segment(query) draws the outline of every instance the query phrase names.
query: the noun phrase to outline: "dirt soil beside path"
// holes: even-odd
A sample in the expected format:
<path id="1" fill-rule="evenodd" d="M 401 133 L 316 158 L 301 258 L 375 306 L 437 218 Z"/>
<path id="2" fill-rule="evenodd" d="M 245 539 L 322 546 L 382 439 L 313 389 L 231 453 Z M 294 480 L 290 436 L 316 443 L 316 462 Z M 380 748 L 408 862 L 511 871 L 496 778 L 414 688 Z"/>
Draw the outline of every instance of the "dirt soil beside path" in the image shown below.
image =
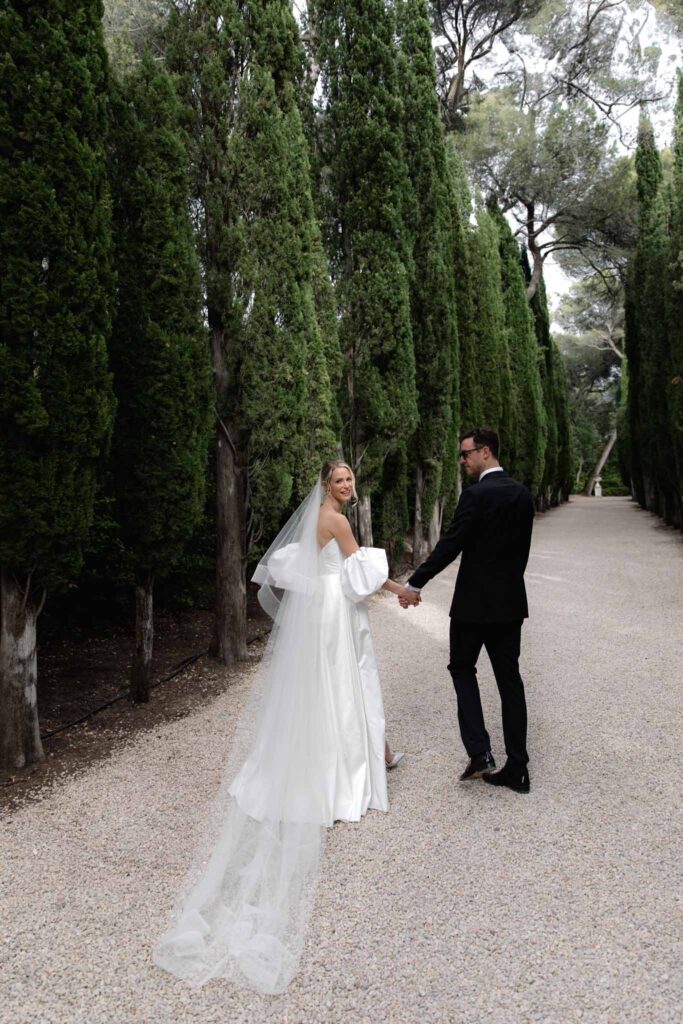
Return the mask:
<path id="1" fill-rule="evenodd" d="M 173 613 L 163 610 L 155 612 L 154 684 L 149 704 L 131 705 L 126 695 L 127 677 L 134 645 L 133 625 L 111 623 L 77 637 L 55 636 L 39 646 L 39 716 L 46 761 L 15 771 L 0 770 L 0 812 L 16 810 L 54 780 L 82 772 L 111 755 L 116 748 L 142 731 L 191 714 L 248 672 L 264 648 L 271 622 L 252 598 L 248 607 L 248 660 L 225 668 L 207 654 L 212 628 L 212 614 L 206 611 Z M 182 666 L 186 658 L 199 655 L 195 662 Z M 73 727 L 69 724 L 87 716 L 85 721 Z M 178 674 L 166 681 L 176 670 Z"/>

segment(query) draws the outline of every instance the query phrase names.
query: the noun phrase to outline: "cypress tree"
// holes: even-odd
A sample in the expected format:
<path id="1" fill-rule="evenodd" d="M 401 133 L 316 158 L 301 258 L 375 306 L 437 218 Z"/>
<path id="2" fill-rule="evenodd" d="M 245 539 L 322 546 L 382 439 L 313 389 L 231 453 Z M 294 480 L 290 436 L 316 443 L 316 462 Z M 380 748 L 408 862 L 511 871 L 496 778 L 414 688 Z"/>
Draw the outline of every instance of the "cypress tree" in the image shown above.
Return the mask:
<path id="1" fill-rule="evenodd" d="M 77 575 L 92 516 L 98 461 L 110 435 L 113 401 L 106 351 L 112 292 L 110 210 L 106 179 L 107 65 L 102 39 L 100 2 L 38 0 L 34 3 L 7 2 L 0 13 L 0 43 L 4 56 L 0 73 L 0 330 L 0 563 L 2 578 L 2 633 L 0 639 L 0 765 L 15 768 L 42 757 L 36 705 L 36 622 L 46 590 L 59 588 Z"/>
<path id="2" fill-rule="evenodd" d="M 173 67 L 180 75 L 190 130 L 194 193 L 199 209 L 199 243 L 206 284 L 207 307 L 217 394 L 216 482 L 217 491 L 216 629 L 212 650 L 225 663 L 246 655 L 246 567 L 308 474 L 336 444 L 334 433 L 334 401 L 326 362 L 333 340 L 322 337 L 315 313 L 328 307 L 311 196 L 307 146 L 298 107 L 296 84 L 302 64 L 298 28 L 286 0 L 253 5 L 230 0 L 200 0 L 171 15 L 167 50 Z"/>
<path id="3" fill-rule="evenodd" d="M 298 33 L 286 0 L 274 0 L 252 16 L 253 55 L 251 73 L 242 83 L 240 94 L 240 125 L 234 142 L 240 167 L 235 189 L 246 227 L 242 260 L 239 265 L 241 292 L 239 306 L 242 338 L 233 376 L 240 379 L 241 393 L 230 414 L 243 416 L 244 448 L 249 469 L 251 544 L 255 545 L 276 527 L 300 480 L 300 490 L 308 490 L 325 456 L 336 449 L 334 397 L 331 390 L 328 357 L 335 373 L 334 350 L 338 345 L 335 334 L 323 340 L 316 309 L 329 324 L 329 295 L 325 293 L 319 236 L 311 197 L 309 156 L 295 89 L 299 58 Z M 253 292 L 254 299 L 246 321 L 242 313 Z M 251 196 L 257 197 L 256 211 Z"/>
<path id="4" fill-rule="evenodd" d="M 167 574 L 178 561 L 203 512 L 210 404 L 210 368 L 207 338 L 201 319 L 201 289 L 188 202 L 187 156 L 179 128 L 179 107 L 170 77 L 147 55 L 117 91 L 113 121 L 112 183 L 118 299 L 111 340 L 111 362 L 118 405 L 113 441 L 111 463 L 116 515 L 136 583 L 136 653 L 131 672 L 131 699 L 148 701 L 153 641 L 153 588 L 155 576 Z"/>
<path id="5" fill-rule="evenodd" d="M 662 182 L 662 167 L 650 122 L 643 115 L 639 128 L 636 164 L 639 205 L 639 236 L 631 271 L 626 324 L 626 348 L 630 374 L 629 403 L 629 431 L 637 498 L 644 506 L 671 521 L 675 513 L 674 491 L 670 471 L 671 449 L 669 418 L 666 403 L 669 362 L 667 321 L 662 316 L 662 293 L 670 274 L 667 225 L 668 213 Z"/>
<path id="6" fill-rule="evenodd" d="M 453 268 L 457 206 L 450 193 L 454 183 L 447 163 L 444 136 L 439 114 L 428 7 L 426 0 L 403 0 L 399 5 L 399 82 L 404 102 L 404 139 L 407 166 L 413 201 L 408 206 L 406 220 L 412 243 L 412 259 L 410 263 L 410 294 L 419 423 L 412 445 L 415 479 L 413 558 L 416 565 L 422 562 L 440 536 L 444 494 L 444 459 L 450 457 L 449 440 L 458 429 L 458 342 L 455 283 Z"/>
<path id="7" fill-rule="evenodd" d="M 199 0 L 190 7 L 171 6 L 165 37 L 166 55 L 171 70 L 177 74 L 179 94 L 184 106 L 184 118 L 189 138 L 190 183 L 197 210 L 197 239 L 206 292 L 206 306 L 216 393 L 215 475 L 216 485 L 216 553 L 214 654 L 226 663 L 246 655 L 246 588 L 244 551 L 246 536 L 246 473 L 239 445 L 225 421 L 231 393 L 235 388 L 227 367 L 227 349 L 233 342 L 229 328 L 230 312 L 233 301 L 232 284 L 239 244 L 233 188 L 234 168 L 231 145 L 237 121 L 240 78 L 250 52 L 243 14 L 234 0 Z"/>
<path id="8" fill-rule="evenodd" d="M 481 206 L 477 209 L 477 227 L 470 235 L 470 263 L 471 269 L 476 363 L 481 423 L 494 429 L 499 433 L 501 441 L 501 458 L 506 465 L 514 449 L 515 435 L 511 368 L 507 334 L 498 230 L 489 212 Z"/>
<path id="9" fill-rule="evenodd" d="M 573 469 L 572 454 L 573 450 L 572 427 L 569 405 L 569 387 L 566 366 L 557 345 L 551 340 L 553 389 L 557 430 L 557 459 L 556 480 L 554 490 L 558 503 L 569 496 L 573 487 Z"/>
<path id="10" fill-rule="evenodd" d="M 541 276 L 538 287 L 530 302 L 530 306 L 538 348 L 539 370 L 546 421 L 546 445 L 543 472 L 537 504 L 540 510 L 544 510 L 558 503 L 557 491 L 558 433 L 557 411 L 555 397 L 556 382 L 554 374 L 553 343 L 550 333 L 550 319 L 544 282 Z M 531 277 L 531 270 L 526 249 L 523 246 L 521 263 L 525 281 L 528 283 Z"/>
<path id="11" fill-rule="evenodd" d="M 631 258 L 627 268 L 624 305 L 625 311 L 625 328 L 624 341 L 625 357 L 624 362 L 628 364 L 628 371 L 630 382 L 624 396 L 626 407 L 622 417 L 626 429 L 619 434 L 619 440 L 621 456 L 633 498 L 645 508 L 645 496 L 643 475 L 640 459 L 640 441 L 638 433 L 640 422 L 640 410 L 636 387 L 640 379 L 640 358 L 636 309 L 635 278 L 635 259 Z M 622 446 L 620 438 L 628 438 L 628 442 Z"/>
<path id="12" fill-rule="evenodd" d="M 617 454 L 619 470 L 622 481 L 626 487 L 631 488 L 631 465 L 632 457 L 630 447 L 629 421 L 628 417 L 629 401 L 629 380 L 628 361 L 623 358 L 621 366 L 621 377 L 618 388 L 616 422 L 618 443 L 617 448 Z"/>
<path id="13" fill-rule="evenodd" d="M 361 5 L 351 0 L 315 0 L 310 11 L 315 27 L 316 60 L 321 69 L 322 101 L 320 141 L 327 193 L 320 206 L 327 211 L 326 230 L 338 302 L 345 385 L 343 397 L 344 447 L 357 475 L 362 494 L 359 510 L 360 542 L 372 543 L 371 497 L 383 491 L 381 540 L 389 545 L 400 540 L 405 526 L 405 460 L 403 451 L 417 424 L 414 359 L 411 326 L 409 280 L 409 240 L 404 222 L 408 182 L 402 140 L 402 107 L 398 90 L 393 11 L 381 0 L 369 0 Z M 391 479 L 395 501 L 390 513 L 385 468 L 395 455 Z"/>
<path id="14" fill-rule="evenodd" d="M 512 443 L 507 459 L 508 468 L 513 476 L 528 487 L 534 497 L 538 497 L 543 474 L 547 434 L 547 427 L 539 369 L 539 354 L 532 313 L 528 302 L 520 251 L 508 224 L 496 203 L 493 199 L 489 204 L 489 210 L 498 232 L 503 296 L 514 405 Z"/>
<path id="15" fill-rule="evenodd" d="M 459 348 L 459 404 L 461 421 L 468 429 L 485 423 L 480 392 L 481 388 L 478 373 L 477 342 L 473 292 L 475 286 L 470 265 L 470 249 L 472 244 L 470 222 L 472 203 L 463 162 L 451 138 L 447 148 L 447 157 L 450 176 L 450 196 L 453 237 L 452 265 L 455 285 Z"/>
<path id="16" fill-rule="evenodd" d="M 669 310 L 668 321 L 670 348 L 670 359 L 666 391 L 671 441 L 676 471 L 676 521 L 683 527 L 683 72 L 678 71 L 678 91 L 675 112 L 673 149 L 674 157 L 672 188 L 672 203 L 670 264 L 671 284 L 669 290 Z"/>

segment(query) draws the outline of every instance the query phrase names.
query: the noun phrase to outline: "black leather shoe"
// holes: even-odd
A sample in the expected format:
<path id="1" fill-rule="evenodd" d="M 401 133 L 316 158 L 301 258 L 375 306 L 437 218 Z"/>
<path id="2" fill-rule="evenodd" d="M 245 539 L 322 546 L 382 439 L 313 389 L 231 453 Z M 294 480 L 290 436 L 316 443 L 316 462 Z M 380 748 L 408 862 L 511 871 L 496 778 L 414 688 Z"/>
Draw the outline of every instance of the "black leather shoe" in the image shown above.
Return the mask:
<path id="1" fill-rule="evenodd" d="M 467 781 L 484 777 L 489 773 L 494 771 L 496 766 L 495 761 L 490 751 L 483 754 L 475 755 L 470 761 L 467 767 L 460 777 L 460 781 Z"/>
<path id="2" fill-rule="evenodd" d="M 484 776 L 484 781 L 495 786 L 504 786 L 520 793 L 530 793 L 530 781 L 529 774 L 526 768 L 511 768 L 506 765 L 500 771 L 493 774 L 488 774 Z"/>

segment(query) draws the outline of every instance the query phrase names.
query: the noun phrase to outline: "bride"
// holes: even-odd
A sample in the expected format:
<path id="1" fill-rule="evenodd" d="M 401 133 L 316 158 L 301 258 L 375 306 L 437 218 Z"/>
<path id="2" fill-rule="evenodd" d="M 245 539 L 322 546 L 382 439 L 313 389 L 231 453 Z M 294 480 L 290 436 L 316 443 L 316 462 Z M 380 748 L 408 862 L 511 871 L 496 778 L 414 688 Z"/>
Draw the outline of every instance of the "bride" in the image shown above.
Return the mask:
<path id="1" fill-rule="evenodd" d="M 382 695 L 367 614 L 366 598 L 381 588 L 403 597 L 405 588 L 389 579 L 386 555 L 382 549 L 359 547 L 341 508 L 356 495 L 352 470 L 341 460 L 326 461 L 318 481 L 260 561 L 252 579 L 260 584 L 259 602 L 275 623 L 247 705 L 238 722 L 221 790 L 215 800 L 190 872 L 185 879 L 168 927 L 152 952 L 155 963 L 196 987 L 217 976 L 265 993 L 283 992 L 296 972 L 314 897 L 325 832 L 336 821 L 358 821 L 368 809 L 388 810 L 386 767 L 393 768 L 404 755 L 392 753 L 386 740 Z"/>

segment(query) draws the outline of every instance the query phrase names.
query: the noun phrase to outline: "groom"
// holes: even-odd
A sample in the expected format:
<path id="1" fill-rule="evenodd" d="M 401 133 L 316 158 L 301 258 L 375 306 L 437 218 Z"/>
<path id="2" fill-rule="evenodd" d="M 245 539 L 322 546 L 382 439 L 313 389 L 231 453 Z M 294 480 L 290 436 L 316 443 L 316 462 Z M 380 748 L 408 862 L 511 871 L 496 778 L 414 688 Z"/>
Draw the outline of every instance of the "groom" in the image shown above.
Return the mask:
<path id="1" fill-rule="evenodd" d="M 463 552 L 450 613 L 450 669 L 457 697 L 460 732 L 470 760 L 460 781 L 482 778 L 488 783 L 527 793 L 530 787 L 526 746 L 527 715 L 523 682 L 518 668 L 522 621 L 529 615 L 523 577 L 529 554 L 534 508 L 528 489 L 508 476 L 498 462 L 499 438 L 492 429 L 478 428 L 462 434 L 459 458 L 468 476 L 479 481 L 463 491 L 453 521 L 428 558 L 408 579 L 406 595 L 399 598 L 403 608 L 419 601 L 419 590 Z M 507 762 L 497 774 L 484 721 L 477 679 L 476 665 L 482 646 L 486 648 L 500 693 Z"/>

